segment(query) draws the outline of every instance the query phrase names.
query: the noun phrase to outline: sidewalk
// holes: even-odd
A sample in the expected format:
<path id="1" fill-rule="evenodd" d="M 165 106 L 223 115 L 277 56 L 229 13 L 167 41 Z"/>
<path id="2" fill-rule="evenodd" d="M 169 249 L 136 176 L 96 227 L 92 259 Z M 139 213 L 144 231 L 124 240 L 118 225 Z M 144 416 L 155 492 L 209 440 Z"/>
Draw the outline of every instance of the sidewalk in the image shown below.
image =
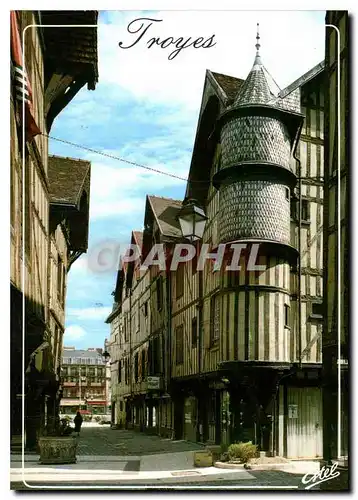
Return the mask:
<path id="1" fill-rule="evenodd" d="M 60 469 L 69 470 L 87 470 L 91 471 L 98 470 L 104 470 L 115 471 L 122 470 L 154 472 L 161 471 L 181 471 L 193 468 L 193 451 L 180 452 L 168 455 L 167 453 L 151 455 L 78 455 L 76 464 L 52 465 L 42 465 L 39 461 L 39 455 L 25 455 L 25 469 L 40 472 L 46 468 L 55 471 Z M 11 455 L 11 469 L 22 469 L 22 455 Z"/>
<path id="2" fill-rule="evenodd" d="M 82 429 L 78 447 L 77 463 L 64 465 L 43 465 L 39 463 L 39 454 L 24 455 L 24 470 L 22 470 L 22 454 L 11 454 L 11 481 L 13 489 L 27 489 L 23 479 L 36 489 L 47 488 L 67 488 L 87 485 L 95 488 L 120 487 L 141 485 L 176 484 L 218 484 L 219 488 L 237 484 L 263 485 L 263 490 L 269 484 L 275 484 L 276 488 L 296 489 L 301 486 L 302 475 L 312 471 L 312 464 L 298 462 L 291 470 L 261 471 L 229 469 L 221 469 L 214 467 L 196 468 L 193 464 L 193 451 L 202 449 L 204 445 L 183 441 L 175 441 L 133 431 L 115 430 L 101 426 Z"/>

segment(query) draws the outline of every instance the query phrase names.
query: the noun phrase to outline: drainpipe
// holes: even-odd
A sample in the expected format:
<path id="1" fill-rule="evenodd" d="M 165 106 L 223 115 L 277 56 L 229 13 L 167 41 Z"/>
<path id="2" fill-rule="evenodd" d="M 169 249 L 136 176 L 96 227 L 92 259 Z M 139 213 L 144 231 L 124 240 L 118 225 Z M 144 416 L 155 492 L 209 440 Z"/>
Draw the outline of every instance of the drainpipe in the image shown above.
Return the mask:
<path id="1" fill-rule="evenodd" d="M 198 370 L 199 378 L 200 380 L 202 369 L 202 347 L 203 313 L 203 274 L 202 276 L 203 271 L 198 270 L 198 293 L 199 297 L 198 306 L 198 323 L 199 327 L 198 338 Z"/>
<path id="2" fill-rule="evenodd" d="M 131 404 L 131 419 L 133 422 L 133 402 L 132 381 L 132 374 L 133 376 L 132 369 L 132 289 L 130 289 L 129 298 L 129 363 L 128 361 L 129 369 L 129 385 Z"/>
<path id="3" fill-rule="evenodd" d="M 169 354 L 166 356 L 165 385 L 165 392 L 168 393 L 168 388 L 170 383 L 172 372 L 172 356 L 171 335 L 172 317 L 171 319 L 172 312 L 172 308 L 171 303 L 172 299 L 171 294 L 171 273 L 170 269 L 167 269 L 166 274 L 166 287 L 167 309 L 167 327 L 166 344 L 165 342 L 166 348 L 166 352 Z"/>
<path id="4" fill-rule="evenodd" d="M 298 164 L 298 178 L 299 182 L 298 187 L 299 202 L 298 211 L 299 212 L 298 217 L 298 269 L 297 292 L 297 302 L 298 312 L 297 316 L 298 320 L 298 349 L 299 353 L 298 368 L 301 369 L 302 363 L 301 359 L 302 343 L 302 312 L 301 289 L 302 276 L 301 259 L 301 237 L 302 215 L 302 168 L 300 159 L 296 156 L 298 141 L 297 142 L 293 153 L 293 157 Z M 274 456 L 276 446 L 277 428 L 277 419 L 278 415 L 277 408 L 277 398 L 280 382 L 285 378 L 292 376 L 297 371 L 295 370 L 277 379 L 273 402 L 274 417 L 272 420 L 272 434 L 273 436 L 271 444 L 271 455 Z M 300 137 L 303 125 L 302 121 L 298 131 L 297 138 Z"/>
<path id="5" fill-rule="evenodd" d="M 301 237 L 302 215 L 302 192 L 301 163 L 298 159 L 299 167 L 299 207 L 298 230 L 298 248 L 299 252 L 298 261 L 298 293 L 297 297 L 298 301 L 298 333 L 299 363 L 299 368 L 301 369 L 302 362 L 302 358 L 301 354 L 302 350 L 302 309 L 301 290 L 302 276 L 301 253 Z"/>
<path id="6" fill-rule="evenodd" d="M 272 427 L 271 432 L 273 437 L 271 441 L 271 456 L 276 456 L 276 451 L 277 453 L 276 447 L 277 429 L 278 425 L 277 418 L 279 416 L 279 412 L 277 410 L 277 397 L 281 381 L 284 379 L 289 377 L 296 373 L 297 370 L 293 368 L 289 373 L 283 375 L 277 380 L 274 394 L 273 403 L 274 417 L 272 420 Z"/>
<path id="7" fill-rule="evenodd" d="M 171 333 L 172 325 L 172 307 L 171 284 L 171 273 L 170 269 L 166 269 L 166 286 L 167 316 L 167 330 L 166 341 L 165 358 L 164 362 L 166 363 L 165 378 L 165 393 L 168 394 L 168 389 L 170 385 L 172 374 L 172 337 Z M 173 415 L 173 411 L 170 412 L 171 419 L 170 424 L 170 428 L 173 429 L 174 428 Z M 166 415 L 166 424 L 168 427 L 168 420 Z M 173 403 L 172 396 L 171 398 L 171 404 Z M 166 414 L 167 416 L 167 409 Z"/>
<path id="8" fill-rule="evenodd" d="M 203 332 L 203 271 L 197 269 L 198 277 L 198 324 L 199 328 L 198 335 L 198 368 L 199 384 L 201 384 L 202 366 L 202 354 Z M 200 430 L 204 430 L 202 415 L 202 401 L 203 400 L 199 401 L 198 415 L 198 419 L 197 438 L 199 435 L 199 440 L 204 437 Z M 197 246 L 197 252 L 199 249 L 199 243 Z M 201 387 L 201 385 L 198 386 Z"/>
<path id="9" fill-rule="evenodd" d="M 298 276 L 297 287 L 298 323 L 298 343 L 299 359 L 298 361 L 299 365 L 299 369 L 301 369 L 302 363 L 301 357 L 302 347 L 302 311 L 301 288 L 302 277 L 301 254 L 301 237 L 302 215 L 302 169 L 300 160 L 296 155 L 298 141 L 293 154 L 293 157 L 298 164 L 298 178 L 299 182 L 298 189 L 299 193 L 298 220 L 298 253 L 299 251 L 298 260 Z M 299 138 L 301 134 L 303 123 L 301 123 L 298 133 L 297 137 Z"/>

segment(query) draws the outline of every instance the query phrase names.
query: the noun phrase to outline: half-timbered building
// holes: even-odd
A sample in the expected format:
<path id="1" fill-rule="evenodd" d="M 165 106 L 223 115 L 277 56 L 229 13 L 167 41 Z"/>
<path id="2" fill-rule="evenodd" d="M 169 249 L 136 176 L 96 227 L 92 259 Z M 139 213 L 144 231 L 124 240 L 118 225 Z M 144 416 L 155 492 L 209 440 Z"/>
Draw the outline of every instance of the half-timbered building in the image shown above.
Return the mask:
<path id="1" fill-rule="evenodd" d="M 324 386 L 323 395 L 324 429 L 323 434 L 325 463 L 338 462 L 341 476 L 335 489 L 348 488 L 349 424 L 349 346 L 350 342 L 349 319 L 350 260 L 349 256 L 350 238 L 350 183 L 352 178 L 349 166 L 349 149 L 350 145 L 349 124 L 349 89 L 350 19 L 347 11 L 328 11 L 326 15 L 326 42 L 325 133 L 326 141 L 324 159 L 324 258 L 324 308 L 323 353 L 323 374 Z"/>
<path id="2" fill-rule="evenodd" d="M 88 162 L 57 158 L 48 159 L 48 135 L 55 118 L 85 84 L 94 89 L 98 78 L 97 65 L 97 11 L 36 11 L 11 11 L 11 60 L 12 82 L 10 102 L 11 142 L 11 275 L 10 279 L 11 299 L 11 435 L 26 438 L 26 448 L 35 449 L 39 430 L 45 426 L 57 412 L 60 395 L 60 368 L 67 272 L 74 259 L 87 249 L 90 166 Z M 77 182 L 69 187 L 68 180 L 75 175 Z M 22 402 L 25 397 L 25 417 L 23 425 Z M 70 25 L 91 25 L 93 27 L 74 28 Z M 71 26 L 56 29 L 52 25 Z"/>
<path id="3" fill-rule="evenodd" d="M 321 352 L 322 348 L 323 174 L 324 63 L 319 64 L 283 90 L 279 89 L 262 62 L 258 45 L 253 67 L 245 80 L 207 71 L 184 203 L 190 199 L 196 199 L 208 217 L 202 242 L 196 244 L 197 258 L 180 264 L 175 271 L 169 268 L 172 245 L 183 241 L 178 222 L 181 201 L 164 202 L 148 196 L 144 227 L 142 262 L 149 250 L 148 244 L 165 241 L 167 250 L 167 270 L 159 272 L 157 265 L 150 268 L 150 284 L 157 283 L 161 275 L 165 281 L 164 308 L 159 310 L 157 294 L 149 303 L 152 338 L 159 331 L 160 370 L 151 374 L 163 374 L 165 383 L 162 394 L 158 390 L 158 408 L 166 408 L 165 414 L 160 410 L 158 433 L 184 439 L 214 444 L 251 440 L 268 453 L 295 458 L 316 458 L 322 456 Z M 230 245 L 242 246 L 239 270 L 228 270 L 234 255 Z M 197 265 L 199 252 L 208 244 L 212 255 L 201 271 Z M 214 263 L 222 244 L 227 244 L 222 263 L 217 270 Z M 147 387 L 146 400 L 155 399 Z M 252 260 L 257 267 L 251 271 Z"/>

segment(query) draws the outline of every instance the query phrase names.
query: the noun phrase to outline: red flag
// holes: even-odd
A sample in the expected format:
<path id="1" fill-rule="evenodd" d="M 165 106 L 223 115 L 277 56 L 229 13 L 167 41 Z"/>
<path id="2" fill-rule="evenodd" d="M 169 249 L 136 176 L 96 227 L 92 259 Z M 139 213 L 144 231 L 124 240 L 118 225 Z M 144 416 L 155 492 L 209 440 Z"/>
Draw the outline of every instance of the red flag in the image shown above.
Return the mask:
<path id="1" fill-rule="evenodd" d="M 11 53 L 13 68 L 13 76 L 15 88 L 15 97 L 22 105 L 23 99 L 25 102 L 25 127 L 27 138 L 27 140 L 31 140 L 35 136 L 42 133 L 39 129 L 33 116 L 32 99 L 32 92 L 30 82 L 25 69 L 22 65 L 22 49 L 18 27 L 16 14 L 15 10 L 10 12 L 11 26 Z"/>

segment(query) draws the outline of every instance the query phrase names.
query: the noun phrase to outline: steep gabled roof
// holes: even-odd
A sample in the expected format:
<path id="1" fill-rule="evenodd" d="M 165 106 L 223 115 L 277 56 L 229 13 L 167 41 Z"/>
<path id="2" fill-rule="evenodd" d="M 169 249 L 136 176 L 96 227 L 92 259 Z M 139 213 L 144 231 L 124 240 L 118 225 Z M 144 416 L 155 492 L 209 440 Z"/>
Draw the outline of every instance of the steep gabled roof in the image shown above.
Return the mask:
<path id="1" fill-rule="evenodd" d="M 42 30 L 46 48 L 45 56 L 47 61 L 55 61 L 56 65 L 62 68 L 63 72 L 70 72 L 70 74 L 79 74 L 87 83 L 89 89 L 94 89 L 98 78 L 97 28 L 96 27 L 98 19 L 98 11 L 85 10 L 57 11 L 46 10 L 39 12 L 41 24 L 50 26 Z M 67 27 L 57 28 L 53 25 L 70 25 Z M 71 25 L 76 25 L 82 27 L 71 27 Z"/>
<path id="2" fill-rule="evenodd" d="M 181 237 L 181 232 L 179 223 L 177 219 L 178 214 L 182 204 L 182 201 L 169 198 L 160 197 L 148 195 L 147 197 L 157 222 L 160 231 L 163 236 L 172 237 Z"/>
<path id="3" fill-rule="evenodd" d="M 207 70 L 212 75 L 219 86 L 223 91 L 227 97 L 228 101 L 233 101 L 237 95 L 244 82 L 244 80 L 235 77 L 214 72 Z"/>
<path id="4" fill-rule="evenodd" d="M 143 242 L 143 232 L 141 231 L 133 231 L 132 234 L 136 245 L 142 250 Z"/>
<path id="5" fill-rule="evenodd" d="M 49 181 L 50 203 L 55 204 L 63 204 L 77 207 L 79 205 L 81 196 L 85 181 L 89 181 L 88 177 L 90 173 L 91 163 L 87 161 L 72 158 L 56 156 L 48 156 L 48 175 Z"/>
<path id="6" fill-rule="evenodd" d="M 284 98 L 295 90 L 301 87 L 310 81 L 314 78 L 319 74 L 324 71 L 325 63 L 326 62 L 322 61 L 308 71 L 289 85 L 284 89 L 280 93 L 280 97 Z"/>

